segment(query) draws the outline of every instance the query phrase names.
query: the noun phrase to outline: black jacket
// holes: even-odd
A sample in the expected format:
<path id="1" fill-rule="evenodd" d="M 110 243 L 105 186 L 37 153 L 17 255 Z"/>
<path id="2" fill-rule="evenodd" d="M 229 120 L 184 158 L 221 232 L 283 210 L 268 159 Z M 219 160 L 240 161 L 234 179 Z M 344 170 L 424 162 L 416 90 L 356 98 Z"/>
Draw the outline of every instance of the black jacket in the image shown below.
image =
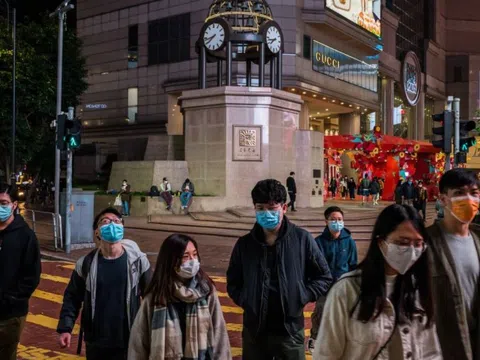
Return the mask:
<path id="1" fill-rule="evenodd" d="M 373 195 L 375 195 L 379 193 L 380 191 L 380 185 L 377 181 L 373 181 L 370 185 L 370 193 Z"/>
<path id="2" fill-rule="evenodd" d="M 291 336 L 301 330 L 296 319 L 303 316 L 303 309 L 307 303 L 316 301 L 319 297 L 327 294 L 332 282 L 332 278 L 328 266 L 324 257 L 311 234 L 293 224 L 285 216 L 279 236 L 276 242 L 279 287 L 283 310 L 285 315 L 284 322 L 286 329 Z M 267 269 L 267 246 L 264 240 L 263 229 L 256 223 L 251 232 L 238 240 L 233 250 L 227 274 L 227 292 L 234 302 L 244 310 L 243 324 L 253 334 L 258 334 L 267 316 L 268 293 L 270 280 Z"/>
<path id="3" fill-rule="evenodd" d="M 291 176 L 289 178 L 288 176 L 286 183 L 288 191 L 288 192 L 292 192 L 292 193 L 296 194 L 297 191 L 295 179 Z"/>
<path id="4" fill-rule="evenodd" d="M 402 194 L 406 200 L 413 200 L 415 197 L 415 188 L 413 184 L 414 183 L 410 184 L 407 182 L 405 182 L 402 186 Z"/>
<path id="5" fill-rule="evenodd" d="M 13 222 L 4 230 L 0 232 L 0 320 L 6 320 L 11 318 L 24 316 L 28 314 L 29 299 L 39 284 L 41 271 L 41 260 L 38 241 L 34 233 L 20 215 L 15 215 Z"/>

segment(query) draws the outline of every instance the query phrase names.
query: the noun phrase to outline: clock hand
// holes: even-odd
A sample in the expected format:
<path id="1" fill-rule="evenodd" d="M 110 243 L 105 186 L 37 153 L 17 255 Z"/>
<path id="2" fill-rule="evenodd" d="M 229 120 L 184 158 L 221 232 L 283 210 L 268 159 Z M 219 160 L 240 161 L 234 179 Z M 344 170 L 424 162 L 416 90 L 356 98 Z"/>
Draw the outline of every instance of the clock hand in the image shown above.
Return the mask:
<path id="1" fill-rule="evenodd" d="M 215 35 L 213 35 L 213 36 L 207 39 L 206 39 L 205 43 L 208 44 L 217 36 Z"/>

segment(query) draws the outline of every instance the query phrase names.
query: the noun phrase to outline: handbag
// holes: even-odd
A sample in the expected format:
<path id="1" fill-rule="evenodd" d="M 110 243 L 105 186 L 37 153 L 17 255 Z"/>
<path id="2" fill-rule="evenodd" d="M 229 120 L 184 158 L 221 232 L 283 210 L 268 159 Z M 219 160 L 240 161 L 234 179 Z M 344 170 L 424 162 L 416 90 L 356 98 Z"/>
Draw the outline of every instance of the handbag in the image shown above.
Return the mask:
<path id="1" fill-rule="evenodd" d="M 114 204 L 114 206 L 122 206 L 122 202 L 121 197 L 119 194 L 115 199 Z"/>

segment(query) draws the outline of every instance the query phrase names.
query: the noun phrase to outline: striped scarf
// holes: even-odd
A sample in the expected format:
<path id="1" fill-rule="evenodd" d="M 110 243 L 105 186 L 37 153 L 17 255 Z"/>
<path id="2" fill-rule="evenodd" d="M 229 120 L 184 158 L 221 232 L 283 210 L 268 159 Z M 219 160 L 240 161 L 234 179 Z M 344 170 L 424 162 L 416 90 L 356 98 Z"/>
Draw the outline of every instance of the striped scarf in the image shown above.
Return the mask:
<path id="1" fill-rule="evenodd" d="M 189 287 L 179 283 L 175 283 L 175 297 L 180 301 L 186 304 L 185 310 L 186 322 L 186 328 L 183 336 L 179 319 L 179 315 L 174 305 L 170 303 L 165 307 L 155 306 L 152 320 L 151 343 L 151 358 L 162 360 L 202 360 L 207 359 L 207 353 L 212 351 L 212 345 L 214 336 L 211 315 L 209 309 L 207 297 L 209 293 L 209 287 L 205 284 L 199 284 L 194 278 Z M 183 347 L 182 340 L 185 336 L 185 347 Z"/>

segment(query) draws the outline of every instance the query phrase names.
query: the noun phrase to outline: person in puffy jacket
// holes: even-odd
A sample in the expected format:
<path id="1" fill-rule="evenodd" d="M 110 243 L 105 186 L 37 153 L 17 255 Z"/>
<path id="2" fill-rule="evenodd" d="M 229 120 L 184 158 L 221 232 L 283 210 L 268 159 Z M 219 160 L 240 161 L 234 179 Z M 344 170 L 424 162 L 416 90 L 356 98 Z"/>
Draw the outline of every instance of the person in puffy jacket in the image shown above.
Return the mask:
<path id="1" fill-rule="evenodd" d="M 356 270 L 342 276 L 331 289 L 328 295 L 313 355 L 313 360 L 364 360 L 368 359 L 397 360 L 442 360 L 442 355 L 437 334 L 434 315 L 434 298 L 431 288 L 432 274 L 430 269 L 427 243 L 428 237 L 423 220 L 412 206 L 394 204 L 384 209 L 380 214 L 375 224 L 369 248 L 365 260 L 361 262 Z"/>

